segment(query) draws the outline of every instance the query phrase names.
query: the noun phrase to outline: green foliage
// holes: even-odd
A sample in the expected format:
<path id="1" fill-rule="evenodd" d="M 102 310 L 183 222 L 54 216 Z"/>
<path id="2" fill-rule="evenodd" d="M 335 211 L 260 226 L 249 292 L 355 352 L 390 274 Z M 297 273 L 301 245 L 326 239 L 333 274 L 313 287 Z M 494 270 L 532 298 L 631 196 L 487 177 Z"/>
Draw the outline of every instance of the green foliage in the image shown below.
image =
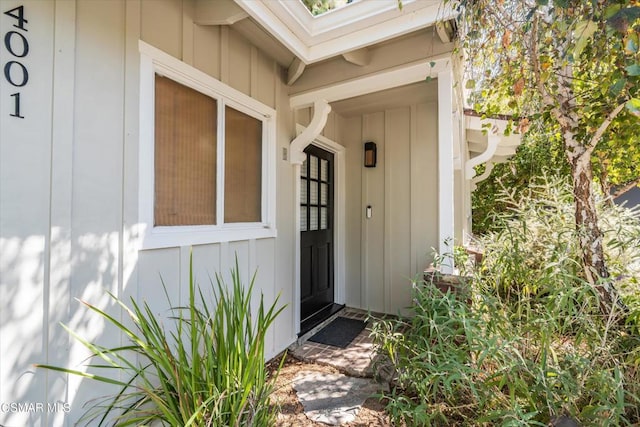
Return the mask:
<path id="1" fill-rule="evenodd" d="M 624 180 L 621 175 L 638 174 L 636 150 L 628 150 L 638 143 L 637 101 L 640 97 L 640 76 L 637 72 L 640 61 L 637 44 L 640 33 L 640 4 L 635 0 L 591 1 L 464 0 L 452 3 L 459 6 L 460 51 L 464 51 L 465 69 L 476 90 L 469 96 L 474 109 L 489 116 L 506 112 L 523 121 L 539 122 L 560 135 L 565 156 L 573 177 L 576 227 L 590 232 L 581 235 L 580 246 L 584 276 L 593 284 L 609 275 L 604 259 L 595 206 L 595 192 L 592 184 L 594 173 L 593 163 L 600 163 L 598 171 L 602 187 L 607 191 L 609 179 Z M 608 311 L 615 296 L 606 289 L 599 287 L 603 301 L 603 312 Z"/>
<path id="2" fill-rule="evenodd" d="M 468 54 L 467 78 L 477 90 L 472 92 L 470 100 L 476 110 L 485 112 L 489 115 L 508 111 L 518 117 L 529 117 L 534 122 L 542 122 L 549 130 L 557 129 L 559 117 L 575 115 L 576 122 L 565 128 L 562 137 L 571 134 L 583 148 L 595 144 L 593 161 L 598 177 L 604 186 L 625 184 L 640 177 L 640 136 L 637 130 L 640 100 L 640 53 L 638 48 L 640 33 L 640 6 L 635 0 L 620 0 L 609 2 L 584 2 L 567 0 L 566 2 L 486 1 L 460 1 L 462 11 L 461 28 L 463 46 Z M 615 116 L 599 141 L 590 141 L 594 134 L 616 107 L 622 103 L 627 107 Z"/>
<path id="3" fill-rule="evenodd" d="M 314 16 L 319 15 L 351 2 L 351 0 L 302 0 L 303 3 L 307 8 Z"/>
<path id="4" fill-rule="evenodd" d="M 516 153 L 508 162 L 496 164 L 489 178 L 478 183 L 477 187 L 472 193 L 473 233 L 480 235 L 494 230 L 498 224 L 495 220 L 497 215 L 504 213 L 507 209 L 514 208 L 499 196 L 505 188 L 518 194 L 527 191 L 530 184 L 538 180 L 540 176 L 568 177 L 570 173 L 568 165 L 565 160 L 560 135 L 552 130 L 543 127 L 531 129 L 524 137 Z M 484 170 L 480 170 L 477 174 L 481 174 Z"/>
<path id="5" fill-rule="evenodd" d="M 107 372 L 103 376 L 44 364 L 39 367 L 76 375 L 119 386 L 121 391 L 92 406 L 83 417 L 85 421 L 122 426 L 156 424 L 175 426 L 274 426 L 276 413 L 269 400 L 277 374 L 269 378 L 264 361 L 264 343 L 266 331 L 283 308 L 276 309 L 277 299 L 269 308 L 265 308 L 261 299 L 258 311 L 252 315 L 250 305 L 255 275 L 247 289 L 242 285 L 237 264 L 232 271 L 232 286 L 230 290 L 218 274 L 215 283 L 211 282 L 211 290 L 215 295 L 215 309 L 210 310 L 204 293 L 194 280 L 192 260 L 190 264 L 189 297 L 188 306 L 172 308 L 173 322 L 168 331 L 146 303 L 140 305 L 132 299 L 130 307 L 111 294 L 112 299 L 128 314 L 133 327 L 129 327 L 96 306 L 84 303 L 91 310 L 116 327 L 129 341 L 126 346 L 109 348 L 88 341 L 64 326 L 74 337 L 90 350 L 94 357 L 102 359 L 102 363 L 89 365 L 92 370 Z"/>
<path id="6" fill-rule="evenodd" d="M 301 0 L 302 2 L 312 14 L 312 15 L 316 16 L 343 6 L 352 2 L 354 0 Z M 403 6 L 402 0 L 397 0 L 397 5 L 399 10 L 402 10 Z"/>
<path id="7" fill-rule="evenodd" d="M 557 120 L 552 110 L 566 107 L 580 113 L 578 128 L 574 129 L 581 139 L 587 138 L 615 106 L 639 96 L 640 82 L 635 71 L 640 64 L 637 46 L 640 22 L 636 13 L 640 8 L 633 0 L 620 0 L 613 2 L 597 2 L 567 1 L 567 7 L 562 7 L 558 2 L 546 3 L 539 2 L 474 0 L 459 2 L 461 12 L 460 25 L 462 46 L 467 54 L 468 63 L 465 71 L 477 90 L 470 95 L 476 110 L 492 114 L 505 112 L 505 101 L 511 113 L 520 116 Z M 576 96 L 569 105 L 556 105 L 568 95 Z"/>
<path id="8" fill-rule="evenodd" d="M 640 220 L 627 210 L 604 204 L 600 206 L 602 224 L 611 258 L 621 259 L 618 263 L 611 262 L 613 273 L 620 276 L 616 283 L 630 309 L 626 326 L 619 322 L 620 311 L 614 311 L 610 317 L 601 315 L 599 295 L 590 284 L 579 277 L 580 265 L 577 233 L 573 219 L 570 185 L 563 181 L 543 179 L 521 195 L 504 189 L 499 198 L 509 208 L 495 217 L 499 225 L 481 241 L 485 258 L 479 269 L 465 272 L 462 288 L 472 293 L 470 298 L 449 291 L 444 293 L 430 283 L 415 282 L 413 318 L 377 322 L 374 327 L 374 337 L 382 353 L 390 358 L 397 370 L 394 386 L 388 396 L 388 410 L 396 425 L 546 426 L 553 416 L 568 415 L 579 421 L 581 425 L 618 426 L 640 422 L 640 338 L 637 334 L 640 292 L 637 280 L 640 270 Z"/>
<path id="9" fill-rule="evenodd" d="M 505 188 L 518 194 L 527 191 L 529 184 L 539 179 L 543 175 L 560 179 L 570 179 L 570 168 L 565 159 L 561 137 L 557 129 L 548 127 L 542 122 L 533 123 L 530 130 L 524 135 L 515 155 L 506 162 L 495 165 L 489 177 L 479 183 L 472 194 L 473 232 L 478 235 L 494 230 L 496 225 L 495 216 L 509 208 L 499 196 Z M 593 161 L 594 171 L 601 185 L 601 194 L 609 194 L 613 193 L 609 186 L 619 186 L 640 178 L 640 140 L 631 138 L 625 141 L 619 138 L 615 141 L 607 139 L 600 144 Z M 612 126 L 612 132 L 617 133 L 621 123 L 615 122 Z M 479 166 L 478 175 L 484 171 L 484 166 Z M 601 150 L 607 153 L 605 157 L 601 156 Z"/>

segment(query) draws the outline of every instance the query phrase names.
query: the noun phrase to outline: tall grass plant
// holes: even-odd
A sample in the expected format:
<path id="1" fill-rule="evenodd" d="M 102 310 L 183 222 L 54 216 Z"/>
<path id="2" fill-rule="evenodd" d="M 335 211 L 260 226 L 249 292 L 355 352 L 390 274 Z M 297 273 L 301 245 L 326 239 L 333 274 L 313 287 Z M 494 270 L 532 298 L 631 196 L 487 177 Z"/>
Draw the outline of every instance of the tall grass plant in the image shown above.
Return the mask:
<path id="1" fill-rule="evenodd" d="M 397 425 L 546 426 L 556 417 L 569 416 L 584 425 L 610 426 L 629 425 L 640 422 L 640 375 L 639 367 L 640 341 L 637 332 L 637 301 L 640 294 L 634 264 L 640 257 L 640 225 L 631 213 L 605 203 L 601 207 L 609 257 L 621 260 L 614 268 L 615 282 L 630 310 L 626 313 L 619 312 L 604 318 L 599 309 L 599 294 L 581 276 L 577 242 L 578 234 L 573 222 L 570 191 L 563 182 L 543 180 L 524 194 L 517 194 L 504 190 L 500 195 L 510 208 L 494 219 L 500 224 L 495 231 L 480 242 L 484 250 L 484 260 L 477 269 L 463 272 L 467 280 L 463 284 L 471 293 L 471 299 L 450 292 L 444 293 L 431 284 L 420 280 L 414 283 L 413 317 L 406 319 L 381 321 L 375 324 L 374 337 L 382 353 L 392 360 L 397 372 L 387 408 Z"/>
<path id="2" fill-rule="evenodd" d="M 83 418 L 86 423 L 95 422 L 99 425 L 134 426 L 143 425 L 196 426 L 253 426 L 260 427 L 274 425 L 277 412 L 270 401 L 277 373 L 270 377 L 265 366 L 265 333 L 282 309 L 277 307 L 277 300 L 266 308 L 261 297 L 257 313 L 252 313 L 250 302 L 254 290 L 255 274 L 247 288 L 241 283 L 237 261 L 231 272 L 232 284 L 229 288 L 220 275 L 216 274 L 210 290 L 215 297 L 211 302 L 194 280 L 192 260 L 190 264 L 189 297 L 187 306 L 171 308 L 171 325 L 165 325 L 145 302 L 139 303 L 132 299 L 129 305 L 111 294 L 112 299 L 128 316 L 128 322 L 122 322 L 94 305 L 83 303 L 92 311 L 117 328 L 129 342 L 125 346 L 108 348 L 88 341 L 65 326 L 66 330 L 90 351 L 97 363 L 90 363 L 88 372 L 46 365 L 40 367 L 76 375 L 117 386 L 119 390 L 115 395 L 93 403 Z M 169 299 L 164 282 L 163 287 Z"/>

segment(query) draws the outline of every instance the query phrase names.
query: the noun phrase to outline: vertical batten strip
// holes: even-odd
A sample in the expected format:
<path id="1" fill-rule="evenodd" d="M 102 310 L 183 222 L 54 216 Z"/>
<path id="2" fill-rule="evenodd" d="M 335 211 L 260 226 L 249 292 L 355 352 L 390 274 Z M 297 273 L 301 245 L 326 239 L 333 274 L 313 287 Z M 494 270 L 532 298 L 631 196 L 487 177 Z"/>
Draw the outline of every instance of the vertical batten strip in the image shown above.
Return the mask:
<path id="1" fill-rule="evenodd" d="M 59 1 L 54 4 L 53 79 L 51 114 L 51 155 L 49 253 L 46 259 L 49 273 L 45 280 L 45 288 L 49 306 L 45 308 L 44 338 L 47 363 L 55 364 L 62 361 L 61 355 L 69 354 L 70 336 L 56 341 L 54 346 L 46 345 L 53 341 L 49 338 L 59 331 L 59 321 L 69 322 L 71 299 L 70 285 L 71 265 L 72 179 L 73 175 L 74 109 L 74 102 L 76 18 L 75 2 L 65 2 Z M 56 385 L 51 372 L 47 374 L 46 401 L 54 401 L 67 394 L 67 390 L 57 390 L 58 386 L 66 388 L 66 381 Z M 45 424 L 61 423 L 65 414 L 56 414 L 50 419 L 45 420 Z M 56 299 L 56 295 L 61 296 L 63 301 Z M 51 296 L 54 289 L 55 295 Z M 59 311 L 62 306 L 64 311 Z"/>
<path id="2" fill-rule="evenodd" d="M 417 172 L 420 167 L 420 160 L 417 155 L 418 151 L 417 116 L 417 104 L 412 104 L 410 108 L 410 145 L 409 149 L 410 165 L 410 177 L 409 181 L 410 199 L 409 215 L 410 219 L 410 266 L 411 272 L 414 276 L 419 273 L 419 251 L 418 240 L 425 237 L 418 234 L 419 226 L 419 212 L 418 201 L 421 196 L 418 190 L 418 185 L 414 185 L 417 181 Z"/>
<path id="3" fill-rule="evenodd" d="M 228 26 L 221 26 L 220 31 L 220 81 L 226 84 L 229 84 L 229 31 Z"/>
<path id="4" fill-rule="evenodd" d="M 138 299 L 138 261 L 139 257 L 137 236 L 138 210 L 138 153 L 140 116 L 139 115 L 139 94 L 140 56 L 138 48 L 138 41 L 141 37 L 141 1 L 125 2 L 125 43 L 124 80 L 123 97 L 124 101 L 123 116 L 123 137 L 124 147 L 122 153 L 122 161 L 123 169 L 121 211 L 122 220 L 120 254 L 119 264 L 121 267 L 118 279 L 119 283 L 118 295 L 125 300 L 132 296 Z M 125 344 L 126 338 L 121 334 L 121 345 Z M 124 321 L 125 313 L 121 311 L 121 321 Z"/>
<path id="5" fill-rule="evenodd" d="M 383 275 L 384 279 L 383 283 L 384 307 L 384 312 L 390 312 L 391 304 L 391 290 L 393 284 L 392 245 L 392 225 L 391 220 L 393 207 L 391 203 L 392 199 L 391 195 L 393 190 L 392 171 L 396 150 L 386 150 L 386 142 L 394 140 L 392 133 L 393 129 L 392 127 L 389 110 L 384 110 L 384 127 L 383 129 L 384 141 L 378 141 L 378 158 L 380 159 L 379 166 L 383 167 L 384 179 L 384 186 L 383 201 L 384 211 L 383 240 L 384 244 L 383 255 Z"/>
<path id="6" fill-rule="evenodd" d="M 250 96 L 255 99 L 259 98 L 258 94 L 259 82 L 259 66 L 258 49 L 253 45 L 251 46 L 250 69 Z"/>
<path id="7" fill-rule="evenodd" d="M 361 275 L 361 305 L 364 307 L 370 307 L 369 294 L 368 289 L 370 285 L 369 281 L 368 266 L 368 255 L 369 251 L 367 243 L 368 237 L 368 230 L 367 221 L 364 217 L 364 211 L 368 202 L 368 182 L 366 174 L 366 168 L 360 167 L 363 157 L 363 145 L 361 141 L 364 141 L 364 137 L 369 120 L 367 115 L 363 115 L 360 128 L 360 137 L 358 141 L 359 159 L 357 164 L 361 172 L 361 193 L 362 197 L 360 207 L 358 214 L 361 222 L 361 263 L 360 267 Z"/>
<path id="8" fill-rule="evenodd" d="M 188 245 L 184 245 L 179 248 L 179 288 L 177 306 L 182 307 L 188 305 L 189 301 L 189 295 L 190 263 L 192 250 L 192 246 Z"/>
<path id="9" fill-rule="evenodd" d="M 182 9 L 182 61 L 190 65 L 194 65 L 194 26 L 193 22 L 194 12 L 193 0 L 183 0 Z"/>

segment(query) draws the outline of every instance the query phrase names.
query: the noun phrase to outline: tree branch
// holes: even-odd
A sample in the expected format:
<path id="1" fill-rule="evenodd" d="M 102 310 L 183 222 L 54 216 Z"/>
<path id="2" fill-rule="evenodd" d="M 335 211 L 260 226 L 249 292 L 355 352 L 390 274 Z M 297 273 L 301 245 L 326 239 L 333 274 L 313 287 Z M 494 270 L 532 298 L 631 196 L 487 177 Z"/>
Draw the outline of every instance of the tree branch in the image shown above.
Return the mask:
<path id="1" fill-rule="evenodd" d="M 530 55 L 535 82 L 544 102 L 548 106 L 552 106 L 554 103 L 554 99 L 547 91 L 541 77 L 541 69 L 540 65 L 537 41 L 538 43 L 539 20 L 540 18 L 536 13 L 533 18 L 529 50 L 530 48 Z"/>
<path id="2" fill-rule="evenodd" d="M 620 104 L 609 113 L 609 114 L 601 124 L 594 134 L 589 143 L 586 150 L 589 155 L 592 153 L 595 148 L 605 132 L 616 117 L 625 107 L 626 101 L 624 103 Z"/>

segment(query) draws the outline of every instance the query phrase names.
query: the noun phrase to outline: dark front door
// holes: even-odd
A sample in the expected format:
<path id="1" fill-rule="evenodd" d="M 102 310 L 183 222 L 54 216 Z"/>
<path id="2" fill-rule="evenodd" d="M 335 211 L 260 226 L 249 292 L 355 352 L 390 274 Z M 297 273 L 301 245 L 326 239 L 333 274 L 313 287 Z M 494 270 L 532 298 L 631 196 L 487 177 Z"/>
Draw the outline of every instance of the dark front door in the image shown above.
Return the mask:
<path id="1" fill-rule="evenodd" d="M 311 145 L 305 149 L 306 159 L 301 168 L 300 212 L 301 238 L 301 321 L 307 319 L 319 311 L 333 304 L 334 300 L 333 212 L 333 154 Z"/>

